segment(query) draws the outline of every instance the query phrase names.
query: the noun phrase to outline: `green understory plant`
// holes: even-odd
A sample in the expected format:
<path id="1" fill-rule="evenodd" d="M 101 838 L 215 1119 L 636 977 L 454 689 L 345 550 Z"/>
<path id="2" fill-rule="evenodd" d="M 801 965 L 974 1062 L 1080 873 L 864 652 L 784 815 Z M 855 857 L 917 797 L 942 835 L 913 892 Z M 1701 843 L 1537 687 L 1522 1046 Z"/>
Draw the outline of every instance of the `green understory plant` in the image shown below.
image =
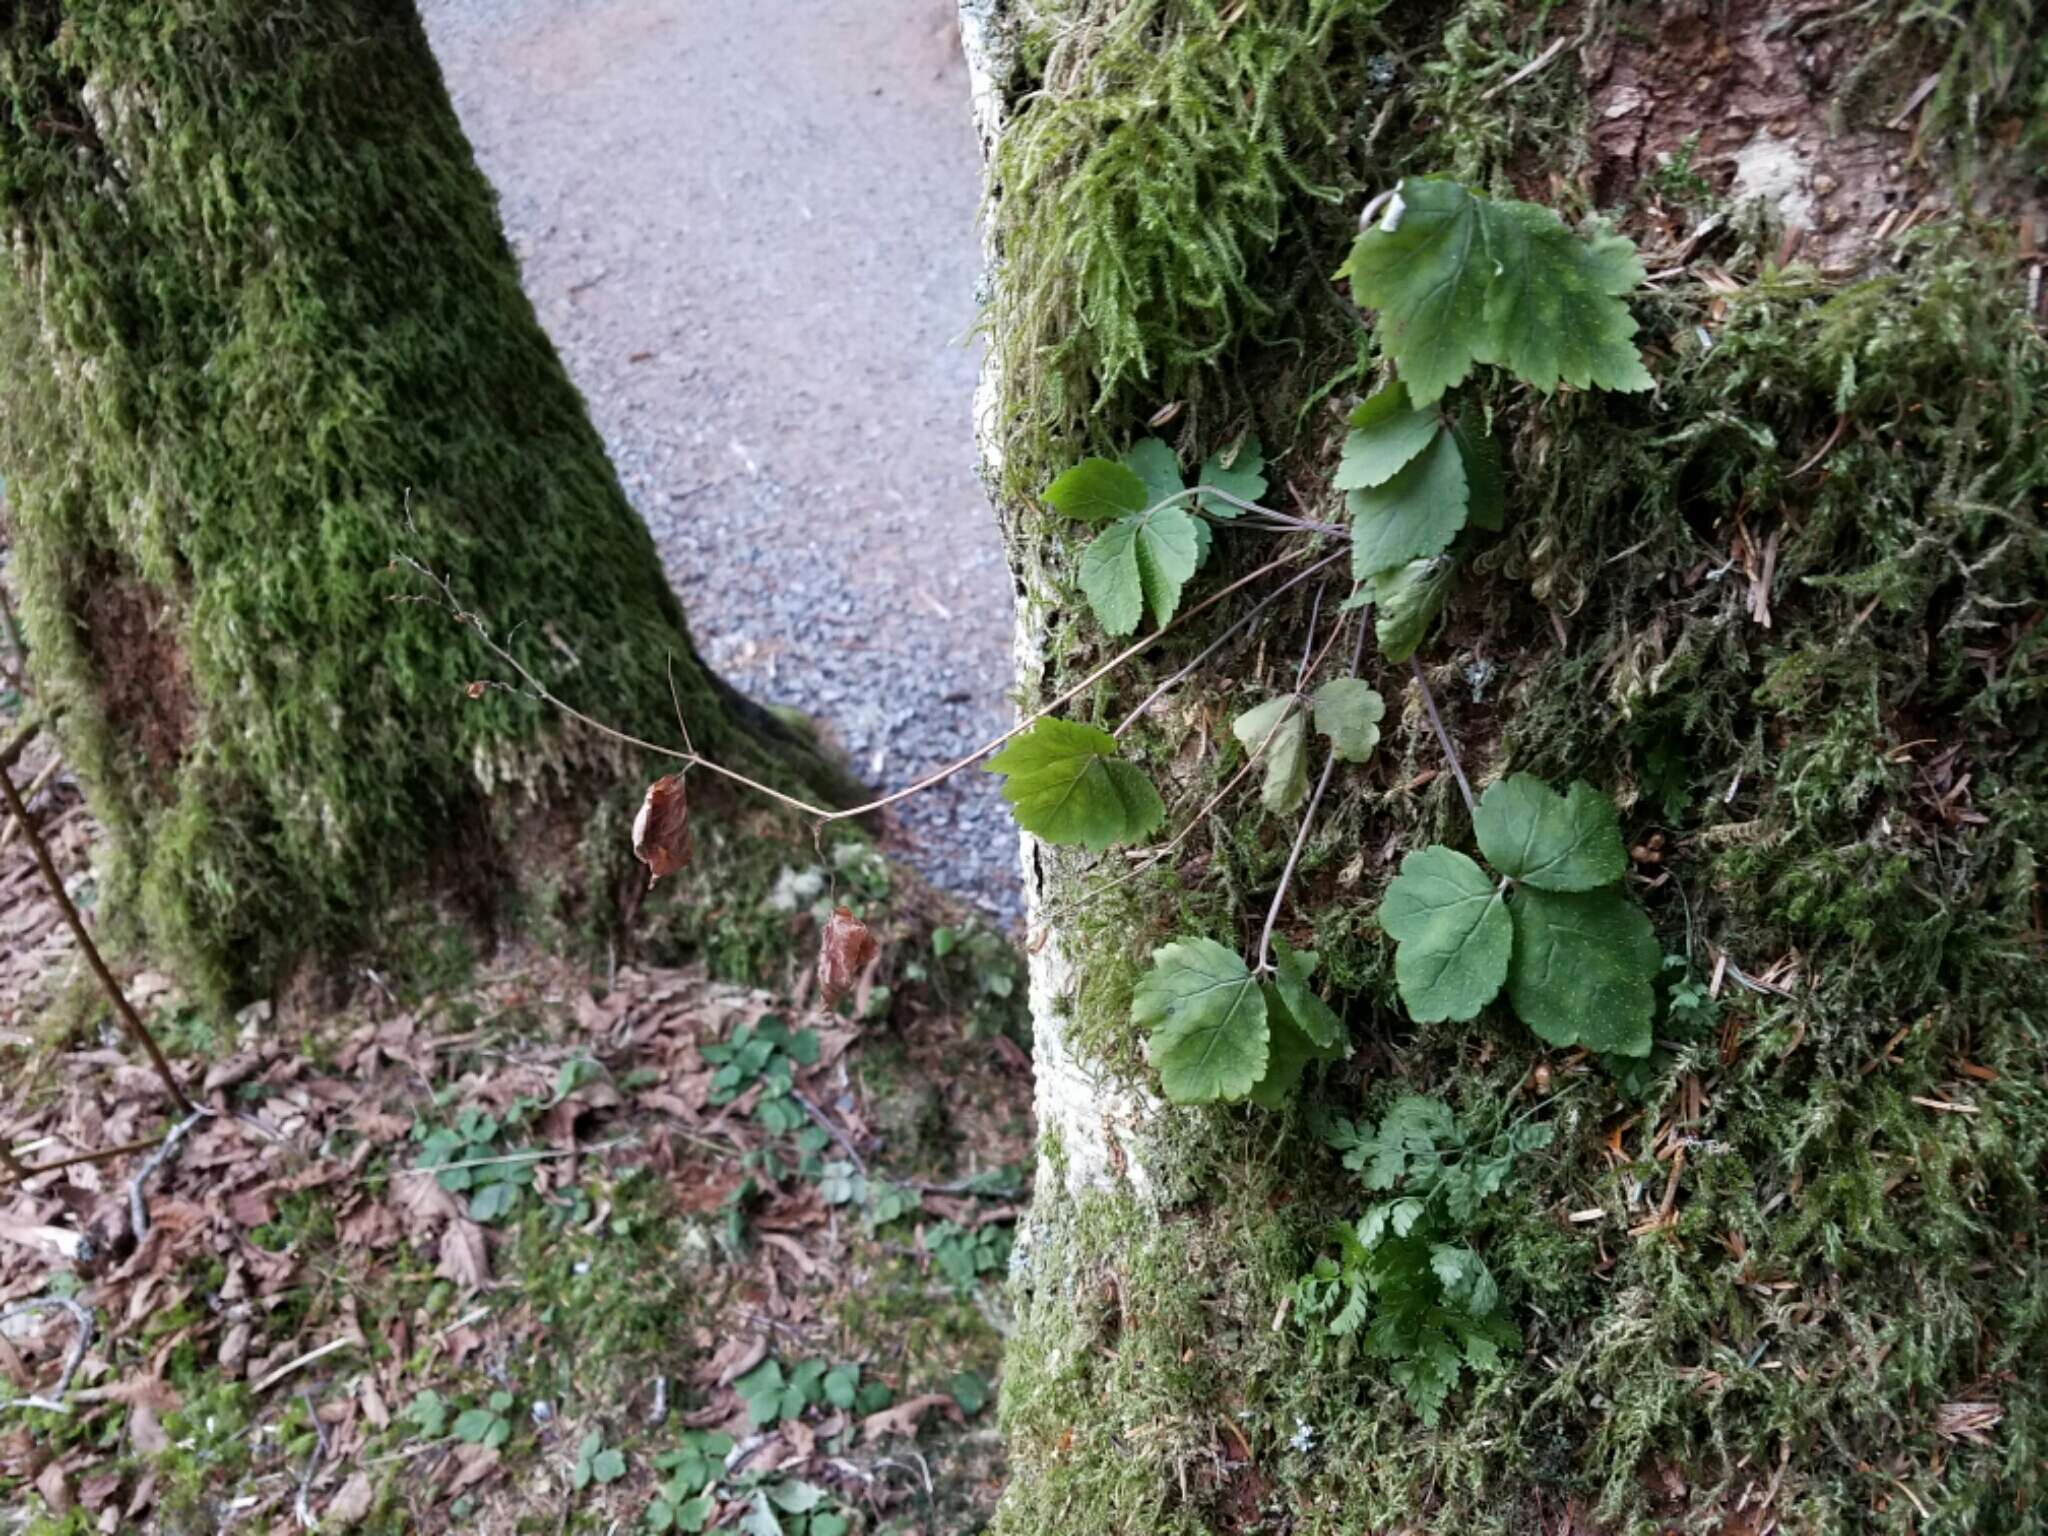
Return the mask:
<path id="1" fill-rule="evenodd" d="M 1321 1125 L 1323 1137 L 1371 1192 L 1392 1196 L 1372 1203 L 1355 1222 L 1337 1224 L 1329 1234 L 1338 1254 L 1320 1257 L 1296 1285 L 1300 1315 L 1340 1339 L 1362 1333 L 1364 1352 L 1388 1364 L 1390 1377 L 1426 1426 L 1434 1427 L 1463 1370 L 1485 1375 L 1502 1368 L 1502 1352 L 1519 1347 L 1520 1333 L 1503 1314 L 1499 1286 L 1469 1238 L 1488 1201 L 1503 1188 L 1518 1157 L 1549 1145 L 1553 1127 L 1524 1119 L 1492 1133 L 1470 1134 L 1441 1100 L 1410 1094 L 1394 1102 L 1377 1126 L 1332 1117 Z"/>

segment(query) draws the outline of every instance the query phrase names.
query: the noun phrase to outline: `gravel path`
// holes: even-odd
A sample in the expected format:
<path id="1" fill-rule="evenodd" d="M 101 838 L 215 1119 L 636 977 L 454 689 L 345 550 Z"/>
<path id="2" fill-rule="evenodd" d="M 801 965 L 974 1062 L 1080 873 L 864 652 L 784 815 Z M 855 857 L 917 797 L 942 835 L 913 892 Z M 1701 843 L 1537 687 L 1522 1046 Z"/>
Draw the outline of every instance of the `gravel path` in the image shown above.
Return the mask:
<path id="1" fill-rule="evenodd" d="M 968 751 L 1008 725 L 1010 586 L 978 479 L 970 420 L 979 171 L 949 0 L 427 0 L 421 7 L 461 117 L 499 196 L 530 296 L 590 406 L 626 488 L 652 529 L 704 652 L 733 681 L 764 700 L 792 703 L 828 721 L 867 780 L 892 789 Z M 1018 912 L 1013 827 L 989 776 L 973 770 L 903 805 L 893 845 L 934 882 L 1010 919 Z"/>

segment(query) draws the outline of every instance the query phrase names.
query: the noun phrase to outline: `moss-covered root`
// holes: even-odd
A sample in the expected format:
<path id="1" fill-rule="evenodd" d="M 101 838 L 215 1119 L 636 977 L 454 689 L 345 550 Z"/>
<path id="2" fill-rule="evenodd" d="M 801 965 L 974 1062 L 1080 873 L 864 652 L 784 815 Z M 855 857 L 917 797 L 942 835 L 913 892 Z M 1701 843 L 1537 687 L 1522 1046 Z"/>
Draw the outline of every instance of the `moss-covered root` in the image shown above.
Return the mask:
<path id="1" fill-rule="evenodd" d="M 620 762 L 513 692 L 464 693 L 491 663 L 390 564 L 401 551 L 440 571 L 553 690 L 594 715 L 651 738 L 674 731 L 667 664 L 698 747 L 786 782 L 832 777 L 809 742 L 725 690 L 700 664 L 652 547 L 519 286 L 518 272 L 409 0 L 281 8 L 251 0 L 205 5 L 28 2 L 0 20 L 0 199 L 6 239 L 0 318 L 6 400 L 0 442 L 39 678 L 111 837 L 109 909 L 139 915 L 150 940 L 219 992 L 244 987 L 308 944 L 343 937 L 495 790 L 601 784 Z"/>

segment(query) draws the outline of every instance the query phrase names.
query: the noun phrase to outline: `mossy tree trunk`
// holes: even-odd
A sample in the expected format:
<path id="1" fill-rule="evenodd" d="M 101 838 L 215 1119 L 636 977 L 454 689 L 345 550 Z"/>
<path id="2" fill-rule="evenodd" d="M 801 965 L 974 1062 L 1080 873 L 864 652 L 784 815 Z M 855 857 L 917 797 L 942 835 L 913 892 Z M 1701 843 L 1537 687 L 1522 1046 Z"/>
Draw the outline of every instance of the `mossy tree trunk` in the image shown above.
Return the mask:
<path id="1" fill-rule="evenodd" d="M 1228 1531 L 2038 1530 L 2048 1496 L 2048 1163 L 2048 971 L 2037 857 L 2048 837 L 2048 365 L 2016 218 L 2036 208 L 2048 56 L 2016 9 L 1859 8 L 1855 28 L 1789 27 L 1772 7 L 1393 6 L 1302 0 L 970 0 L 961 7 L 991 166 L 992 357 L 979 419 L 1020 591 L 1019 666 L 1027 699 L 1048 697 L 1110 654 L 1076 586 L 1087 530 L 1041 510 L 1045 479 L 1084 454 L 1126 448 L 1164 406 L 1184 465 L 1255 426 L 1282 506 L 1327 507 L 1343 416 L 1378 367 L 1329 284 L 1368 196 L 1416 173 L 1616 220 L 1660 276 L 1633 301 L 1655 394 L 1542 396 L 1497 378 L 1477 386 L 1509 451 L 1510 520 L 1467 569 L 1418 657 L 1476 786 L 1512 770 L 1590 782 L 1615 797 L 1666 961 L 1651 1067 L 1625 1076 L 1539 1042 L 1501 1006 L 1466 1024 L 1415 1025 L 1401 1009 L 1375 908 L 1404 851 L 1471 832 L 1409 669 L 1366 662 L 1389 710 L 1374 763 L 1340 772 L 1306 846 L 1280 931 L 1318 953 L 1352 1056 L 1311 1076 L 1298 1109 L 1176 1109 L 1161 1102 L 1128 1008 L 1153 946 L 1191 933 L 1249 953 L 1297 829 L 1245 793 L 1222 804 L 1156 873 L 1025 840 L 1042 1161 L 1020 1253 L 1002 1408 L 1011 1461 L 1005 1536 Z M 1294 1284 L 1371 1197 L 1316 1133 L 1318 1113 L 1375 1118 L 1401 1093 L 1437 1095 L 1461 1116 L 1533 1112 L 1556 1131 L 1470 1227 L 1523 1341 L 1498 1374 L 1465 1374 L 1433 1427 L 1407 1407 L 1388 1363 L 1300 1318 Z M 1304 603 L 1216 653 L 1123 741 L 1160 783 L 1174 834 L 1243 763 L 1228 722 L 1291 677 L 1310 615 Z M 1227 605 L 1135 664 L 1072 712 L 1106 728 L 1219 635 Z M 1274 546 L 1224 530 L 1205 583 L 1252 569 Z"/>
<path id="2" fill-rule="evenodd" d="M 263 985 L 282 961 L 356 934 L 398 886 L 456 841 L 496 879 L 535 853 L 503 847 L 516 811 L 560 796 L 581 807 L 648 769 L 508 691 L 467 698 L 466 683 L 503 674 L 392 559 L 407 555 L 434 569 L 558 695 L 636 735 L 674 737 L 668 666 L 698 748 L 787 784 L 830 776 L 801 737 L 723 687 L 700 663 L 650 541 L 536 318 L 410 0 L 333 4 L 29 4 L 0 21 L 0 342 L 5 361 L 0 447 L 37 680 L 110 837 L 108 910 L 139 915 L 144 938 L 218 993 Z"/>

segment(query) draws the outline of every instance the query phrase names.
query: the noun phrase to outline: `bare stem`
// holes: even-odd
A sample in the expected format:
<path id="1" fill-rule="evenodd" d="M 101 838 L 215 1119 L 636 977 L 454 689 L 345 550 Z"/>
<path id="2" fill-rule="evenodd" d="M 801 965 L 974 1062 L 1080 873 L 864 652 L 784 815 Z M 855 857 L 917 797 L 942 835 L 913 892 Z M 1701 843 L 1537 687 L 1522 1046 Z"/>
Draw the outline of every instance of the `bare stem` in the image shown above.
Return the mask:
<path id="1" fill-rule="evenodd" d="M 189 1114 L 206 1113 L 187 1096 L 159 1047 L 109 969 L 63 884 L 44 838 L 34 824 L 29 811 L 9 771 L 0 768 L 0 794 L 4 794 L 8 808 L 33 851 L 44 884 L 59 907 L 76 940 L 132 1040 L 144 1050 L 174 1101 Z"/>
<path id="2" fill-rule="evenodd" d="M 869 803 L 842 810 L 828 810 L 775 789 L 690 750 L 679 750 L 630 735 L 595 719 L 554 696 L 529 669 L 491 637 L 482 619 L 459 606 L 447 581 L 410 556 L 398 556 L 399 561 L 434 584 L 457 621 L 471 626 L 486 649 L 516 672 L 538 700 L 607 737 L 645 751 L 696 766 L 752 790 L 823 824 L 865 816 L 917 794 L 973 765 L 1089 689 L 1102 678 L 1159 641 L 1174 628 L 1290 562 L 1291 556 L 1282 556 L 1258 568 L 1182 612 L 1149 635 L 1126 648 L 1041 709 L 962 758 L 909 785 Z"/>
<path id="3" fill-rule="evenodd" d="M 1332 749 L 1303 816 L 1302 821 L 1271 903 L 1262 929 L 1258 948 L 1256 971 L 1262 974 L 1270 969 L 1269 955 L 1271 940 L 1296 868 L 1314 822 L 1317 811 L 1339 759 Z M 1361 622 L 1356 633 L 1351 668 L 1355 675 L 1362 658 L 1365 628 Z"/>
<path id="4" fill-rule="evenodd" d="M 1140 703 L 1111 733 L 1119 738 L 1168 692 L 1198 668 L 1245 627 L 1255 621 L 1260 613 L 1288 591 L 1342 557 L 1345 552 L 1339 551 L 1316 562 L 1289 579 L 1260 600 L 1191 661 L 1171 675 Z"/>
<path id="5" fill-rule="evenodd" d="M 1419 661 L 1411 655 L 1411 669 L 1424 701 L 1427 713 L 1468 811 L 1468 816 L 1476 816 L 1476 801 L 1455 748 L 1444 726 L 1431 690 Z"/>

